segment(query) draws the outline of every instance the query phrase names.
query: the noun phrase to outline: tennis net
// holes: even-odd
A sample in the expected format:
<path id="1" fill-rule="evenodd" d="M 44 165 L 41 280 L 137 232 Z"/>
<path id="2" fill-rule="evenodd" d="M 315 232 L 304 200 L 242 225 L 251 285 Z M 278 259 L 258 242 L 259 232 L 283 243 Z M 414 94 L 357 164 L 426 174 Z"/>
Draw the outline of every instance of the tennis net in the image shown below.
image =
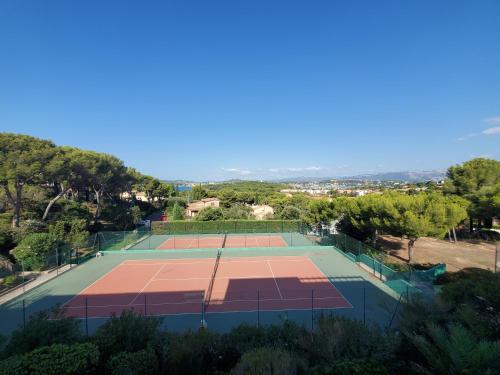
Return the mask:
<path id="1" fill-rule="evenodd" d="M 222 253 L 222 251 L 218 249 L 217 257 L 215 263 L 209 286 L 207 290 L 207 294 L 205 300 L 205 310 L 206 310 L 210 302 L 212 292 L 215 279 L 219 264 Z"/>

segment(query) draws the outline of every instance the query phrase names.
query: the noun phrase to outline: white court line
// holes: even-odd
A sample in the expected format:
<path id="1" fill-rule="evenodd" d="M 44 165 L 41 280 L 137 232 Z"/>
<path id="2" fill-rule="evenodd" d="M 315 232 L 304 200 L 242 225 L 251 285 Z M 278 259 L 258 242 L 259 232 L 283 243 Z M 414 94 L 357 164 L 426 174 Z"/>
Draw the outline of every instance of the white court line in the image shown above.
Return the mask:
<path id="1" fill-rule="evenodd" d="M 258 278 L 259 279 L 267 278 L 270 276 L 268 275 L 257 275 L 255 276 L 233 276 L 235 277 L 229 276 L 217 276 L 216 279 L 218 280 L 222 280 L 226 279 L 230 280 L 235 279 L 239 280 L 240 279 L 254 279 Z M 210 277 L 194 277 L 190 278 L 157 278 L 152 281 L 181 281 L 200 280 L 209 280 L 212 278 Z"/>
<path id="2" fill-rule="evenodd" d="M 267 264 L 272 274 L 274 280 L 281 299 L 283 299 L 283 296 L 282 295 L 276 279 L 273 271 L 271 266 L 269 262 L 269 260 L 267 260 Z"/>
<path id="3" fill-rule="evenodd" d="M 337 291 L 342 298 L 344 298 L 347 303 L 352 307 L 354 306 L 350 303 L 350 302 L 336 287 L 331 281 L 328 276 L 327 277 L 324 273 L 309 257 L 306 257 L 307 260 L 325 277 L 333 288 Z"/>
<path id="4" fill-rule="evenodd" d="M 104 274 L 89 285 L 76 294 L 70 298 L 65 303 L 60 306 L 65 309 L 65 305 L 69 304 L 72 300 L 83 294 L 84 292 L 106 276 L 110 274 L 123 264 L 123 262 L 122 262 L 113 267 L 113 268 Z M 86 265 L 90 264 L 88 262 L 84 264 Z"/>
<path id="5" fill-rule="evenodd" d="M 155 278 L 163 269 L 166 265 L 162 265 L 159 269 L 150 279 L 147 283 L 137 294 L 134 298 L 128 305 L 132 305 L 135 301 L 142 293 L 151 283 Z"/>

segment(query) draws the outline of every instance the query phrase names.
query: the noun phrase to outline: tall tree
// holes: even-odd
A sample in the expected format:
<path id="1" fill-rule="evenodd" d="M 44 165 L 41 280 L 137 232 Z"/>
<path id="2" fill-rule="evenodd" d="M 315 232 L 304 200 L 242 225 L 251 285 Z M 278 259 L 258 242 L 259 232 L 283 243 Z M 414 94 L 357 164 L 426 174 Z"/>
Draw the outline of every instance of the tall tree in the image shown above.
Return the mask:
<path id="1" fill-rule="evenodd" d="M 41 220 L 46 220 L 51 209 L 55 203 L 73 189 L 77 190 L 78 189 L 88 185 L 89 181 L 85 178 L 90 175 L 85 170 L 85 165 L 82 161 L 81 156 L 81 150 L 69 147 L 59 147 L 55 156 L 46 167 L 48 183 L 53 185 L 58 192 L 48 202 Z"/>
<path id="2" fill-rule="evenodd" d="M 444 236 L 451 226 L 456 226 L 467 217 L 466 209 L 462 203 L 456 200 L 445 197 L 437 193 L 426 194 L 426 192 L 414 195 L 393 195 L 394 203 L 397 212 L 386 228 L 392 234 L 406 236 L 408 239 L 408 260 L 412 263 L 415 243 L 420 237 L 427 236 Z"/>
<path id="3" fill-rule="evenodd" d="M 484 223 L 487 227 L 491 227 L 493 217 L 500 216 L 500 161 L 483 158 L 476 158 L 459 165 L 448 168 L 447 179 L 445 180 L 444 191 L 449 194 L 455 194 L 468 200 L 471 203 L 468 210 L 470 219 L 471 230 L 472 232 L 474 220 L 478 220 L 478 226 Z"/>
<path id="4" fill-rule="evenodd" d="M 199 200 L 207 197 L 207 192 L 201 185 L 197 185 L 193 187 L 191 193 L 191 197 L 193 201 Z"/>
<path id="5" fill-rule="evenodd" d="M 127 190 L 128 181 L 127 170 L 124 166 L 122 161 L 111 155 L 89 151 L 78 150 L 75 155 L 79 160 L 82 175 L 82 180 L 86 181 L 94 194 L 96 202 L 96 210 L 94 216 L 94 220 L 98 220 L 101 212 L 104 198 L 106 194 L 110 196 L 117 195 Z"/>
<path id="6" fill-rule="evenodd" d="M 14 212 L 12 222 L 12 227 L 18 227 L 21 219 L 23 187 L 28 184 L 38 184 L 46 180 L 46 176 L 47 172 L 46 167 L 51 161 L 56 153 L 56 147 L 51 141 L 43 140 L 31 136 L 6 133 L 0 133 L 0 184 L 5 192 L 8 202 L 12 205 Z"/>
<path id="7" fill-rule="evenodd" d="M 184 214 L 183 209 L 178 202 L 175 202 L 175 203 L 172 210 L 172 220 L 181 220 L 184 218 Z"/>

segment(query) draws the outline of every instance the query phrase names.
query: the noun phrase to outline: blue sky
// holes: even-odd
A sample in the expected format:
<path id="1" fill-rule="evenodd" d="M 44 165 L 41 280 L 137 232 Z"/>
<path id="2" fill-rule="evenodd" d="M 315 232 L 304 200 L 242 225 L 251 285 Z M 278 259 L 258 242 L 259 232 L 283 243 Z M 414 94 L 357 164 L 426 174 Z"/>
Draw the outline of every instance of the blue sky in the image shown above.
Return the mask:
<path id="1" fill-rule="evenodd" d="M 70 145 L 114 154 L 142 172 L 162 178 L 206 180 L 233 178 L 265 179 L 289 176 L 332 176 L 383 171 L 442 169 L 476 156 L 500 157 L 500 2 L 496 0 L 466 1 L 259 1 L 38 1 L 3 0 L 0 4 L 0 130 L 46 137 L 61 145 Z"/>

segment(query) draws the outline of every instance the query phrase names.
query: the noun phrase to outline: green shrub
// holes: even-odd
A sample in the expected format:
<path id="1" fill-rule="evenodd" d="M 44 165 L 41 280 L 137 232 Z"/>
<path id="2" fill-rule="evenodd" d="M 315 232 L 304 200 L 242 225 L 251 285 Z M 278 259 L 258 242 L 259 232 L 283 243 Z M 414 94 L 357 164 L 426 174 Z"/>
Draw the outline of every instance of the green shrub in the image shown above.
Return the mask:
<path id="1" fill-rule="evenodd" d="M 51 315 L 46 312 L 40 312 L 30 317 L 26 324 L 26 328 L 20 327 L 12 333 L 11 338 L 4 351 L 5 355 L 23 354 L 31 351 L 39 347 L 55 344 L 71 344 L 80 341 L 82 337 L 78 320 L 58 316 L 58 319 L 50 319 Z"/>
<path id="2" fill-rule="evenodd" d="M 154 317 L 145 317 L 130 311 L 124 311 L 120 316 L 112 318 L 99 328 L 93 338 L 93 342 L 98 346 L 103 360 L 106 361 L 114 354 L 122 352 L 127 352 L 131 353 L 159 345 L 160 336 L 159 331 L 161 320 Z"/>
<path id="3" fill-rule="evenodd" d="M 29 353 L 21 355 L 14 356 L 0 362 L 0 375 L 61 375 L 65 375 L 90 374 L 94 372 L 99 358 L 99 352 L 96 346 L 90 343 L 79 343 L 71 345 L 56 344 L 39 348 Z"/>
<path id="4" fill-rule="evenodd" d="M 314 335 L 314 344 L 307 347 L 311 359 L 314 363 L 321 364 L 323 361 L 326 365 L 340 360 L 361 359 L 371 359 L 379 361 L 388 361 L 393 359 L 394 351 L 398 343 L 397 338 L 391 334 L 381 331 L 375 327 L 365 326 L 361 321 L 338 317 L 322 316 L 317 319 Z"/>
<path id="5" fill-rule="evenodd" d="M 446 328 L 433 324 L 428 324 L 423 335 L 410 334 L 409 339 L 423 359 L 417 363 L 413 361 L 413 366 L 419 373 L 440 374 L 496 374 L 500 373 L 500 341 L 495 341 L 477 340 L 472 333 L 463 326 L 452 324 Z"/>
<path id="6" fill-rule="evenodd" d="M 292 375 L 298 373 L 299 366 L 295 357 L 290 353 L 280 349 L 260 348 L 244 353 L 240 360 L 231 372 L 232 375 L 265 375 L 269 374 L 278 375 Z"/>
<path id="7" fill-rule="evenodd" d="M 2 284 L 6 286 L 11 286 L 17 283 L 22 279 L 20 276 L 16 275 L 8 275 L 3 279 Z"/>
<path id="8" fill-rule="evenodd" d="M 169 337 L 169 341 L 164 351 L 165 355 L 163 367 L 169 370 L 169 374 L 174 375 L 182 375 L 186 374 L 199 375 L 210 373 L 214 373 L 216 369 L 220 367 L 221 354 L 220 349 L 220 335 L 206 330 L 201 330 L 196 332 L 189 331 L 181 335 L 174 334 Z"/>
<path id="9" fill-rule="evenodd" d="M 477 337 L 485 337 L 498 340 L 500 339 L 500 274 L 485 270 L 479 269 L 465 269 L 453 274 L 447 274 L 439 279 L 443 285 L 441 291 L 440 298 L 449 306 L 451 318 L 456 322 L 465 326 L 474 332 Z"/>
<path id="10" fill-rule="evenodd" d="M 23 262 L 25 269 L 39 270 L 42 269 L 49 257 L 54 255 L 57 243 L 57 239 L 52 235 L 48 233 L 35 233 L 27 235 L 24 239 L 10 252 L 18 262 Z"/>
<path id="11" fill-rule="evenodd" d="M 359 360 L 350 360 L 342 361 L 338 362 L 331 366 L 319 366 L 315 367 L 310 371 L 310 375 L 386 375 L 389 373 L 383 363 L 377 362 L 370 360 L 361 359 Z"/>
<path id="12" fill-rule="evenodd" d="M 158 360 L 154 351 L 151 348 L 132 353 L 126 352 L 121 352 L 111 357 L 107 364 L 107 369 L 110 374 L 115 375 L 152 375 L 157 373 L 158 367 Z"/>
<path id="13" fill-rule="evenodd" d="M 46 223 L 38 220 L 30 219 L 21 221 L 18 228 L 13 228 L 13 236 L 16 242 L 19 243 L 25 238 L 30 235 L 36 233 L 42 233 L 46 231 L 47 227 Z"/>

